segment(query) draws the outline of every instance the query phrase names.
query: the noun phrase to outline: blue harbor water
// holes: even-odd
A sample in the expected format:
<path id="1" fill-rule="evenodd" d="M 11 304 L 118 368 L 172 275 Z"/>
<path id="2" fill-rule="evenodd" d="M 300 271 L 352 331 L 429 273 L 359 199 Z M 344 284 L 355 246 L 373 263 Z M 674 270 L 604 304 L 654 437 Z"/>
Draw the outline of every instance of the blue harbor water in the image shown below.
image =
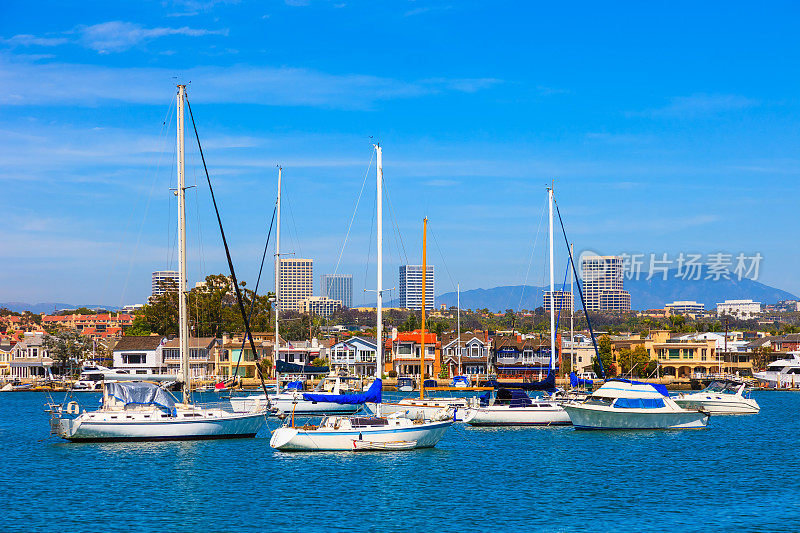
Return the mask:
<path id="1" fill-rule="evenodd" d="M 714 531 L 800 531 L 800 415 L 800 392 L 755 392 L 762 413 L 753 416 L 713 417 L 705 430 L 618 432 L 577 431 L 571 428 L 476 429 L 456 424 L 435 449 L 392 453 L 280 453 L 269 448 L 267 428 L 255 439 L 171 443 L 71 444 L 50 436 L 43 406 L 47 396 L 40 393 L 0 393 L 0 447 L 3 467 L 0 483 L 3 505 L 2 530 L 57 531 L 180 531 L 203 530 L 236 531 L 510 531 Z"/>

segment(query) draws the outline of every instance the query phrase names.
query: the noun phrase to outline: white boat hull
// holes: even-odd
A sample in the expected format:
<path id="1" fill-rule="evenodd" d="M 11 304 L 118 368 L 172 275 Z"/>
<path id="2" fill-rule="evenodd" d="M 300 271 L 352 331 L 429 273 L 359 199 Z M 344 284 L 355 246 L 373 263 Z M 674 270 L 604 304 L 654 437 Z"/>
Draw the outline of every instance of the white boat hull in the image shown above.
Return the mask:
<path id="1" fill-rule="evenodd" d="M 760 407 L 754 399 L 750 398 L 729 398 L 701 395 L 692 395 L 682 398 L 674 398 L 674 401 L 682 408 L 687 409 L 702 410 L 713 415 L 742 414 L 756 414 L 760 411 Z"/>
<path id="2" fill-rule="evenodd" d="M 389 426 L 354 428 L 345 430 L 325 429 L 307 429 L 284 426 L 274 431 L 270 443 L 271 447 L 284 451 L 352 451 L 354 447 L 354 441 L 363 440 L 372 443 L 388 443 L 400 441 L 417 441 L 413 448 L 427 448 L 434 447 L 444 435 L 448 428 L 452 425 L 452 421 L 419 424 L 410 424 L 406 426 Z"/>
<path id="3" fill-rule="evenodd" d="M 305 400 L 300 397 L 279 397 L 271 399 L 271 408 L 275 409 L 278 415 L 315 415 L 354 414 L 363 408 L 363 404 L 342 404 L 331 402 L 314 402 Z"/>
<path id="4" fill-rule="evenodd" d="M 615 409 L 583 404 L 565 404 L 563 407 L 568 414 L 574 427 L 578 429 L 661 429 L 702 428 L 707 425 L 709 414 L 697 411 L 673 410 L 668 407 L 655 409 Z"/>
<path id="5" fill-rule="evenodd" d="M 466 411 L 463 422 L 475 426 L 537 426 L 570 425 L 571 421 L 567 412 L 559 406 L 549 407 L 526 406 L 514 407 L 507 405 L 494 405 L 484 407 L 472 408 Z"/>
<path id="6" fill-rule="evenodd" d="M 75 418 L 51 418 L 52 433 L 71 441 L 137 441 L 160 440 L 192 440 L 254 437 L 265 423 L 265 413 L 247 414 L 234 414 L 216 410 L 202 410 L 206 413 L 200 417 L 184 417 L 180 416 L 154 419 L 161 414 L 153 414 L 151 419 L 145 419 L 141 416 L 126 417 L 125 412 L 105 413 L 84 413 Z"/>
<path id="7" fill-rule="evenodd" d="M 464 414 L 467 410 L 468 404 L 466 399 L 448 400 L 417 400 L 415 399 L 407 403 L 403 401 L 399 402 L 389 402 L 380 404 L 380 413 L 384 416 L 388 416 L 399 413 L 402 417 L 413 419 L 443 419 L 448 418 L 457 421 L 463 421 Z M 377 414 L 378 405 L 375 403 L 366 403 L 367 406 L 372 412 Z"/>
<path id="8" fill-rule="evenodd" d="M 417 441 L 397 441 L 379 442 L 373 441 L 353 440 L 353 447 L 354 451 L 399 451 L 413 449 L 417 446 Z"/>

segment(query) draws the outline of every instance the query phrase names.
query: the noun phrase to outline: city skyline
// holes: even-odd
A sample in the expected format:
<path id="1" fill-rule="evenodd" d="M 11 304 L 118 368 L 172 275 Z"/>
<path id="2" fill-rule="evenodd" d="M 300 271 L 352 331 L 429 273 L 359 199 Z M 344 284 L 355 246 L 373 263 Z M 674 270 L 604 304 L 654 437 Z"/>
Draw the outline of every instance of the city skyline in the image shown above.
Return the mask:
<path id="1" fill-rule="evenodd" d="M 364 4 L 261 5 L 248 3 L 144 4 L 132 9 L 96 2 L 81 14 L 57 3 L 41 7 L 11 0 L 0 23 L 4 116 L 0 121 L 2 184 L 15 206 L 15 216 L 0 220 L 2 300 L 86 302 L 117 306 L 146 301 L 152 271 L 174 267 L 174 114 L 171 103 L 177 81 L 190 82 L 189 94 L 239 278 L 254 285 L 275 198 L 276 164 L 284 167 L 283 250 L 315 259 L 318 272 L 353 272 L 353 305 L 374 303 L 375 267 L 373 141 L 382 142 L 387 199 L 384 204 L 385 280 L 394 280 L 398 265 L 421 262 L 421 218 L 429 217 L 429 259 L 440 265 L 439 292 L 522 284 L 543 286 L 545 188 L 555 180 L 556 199 L 577 255 L 588 249 L 601 255 L 709 253 L 763 255 L 758 281 L 799 294 L 800 282 L 794 272 L 800 251 L 788 245 L 795 230 L 794 201 L 798 187 L 796 64 L 800 51 L 790 27 L 798 9 L 790 4 L 725 10 L 713 4 L 687 6 L 693 17 L 663 6 L 535 6 L 474 2 L 453 6 L 423 1 L 363 8 Z M 228 272 L 197 152 L 187 136 L 189 195 L 189 279 Z M 556 229 L 556 264 L 564 269 L 565 247 Z M 334 38 L 342 26 L 364 37 L 357 42 Z M 260 293 L 273 284 L 266 268 Z"/>

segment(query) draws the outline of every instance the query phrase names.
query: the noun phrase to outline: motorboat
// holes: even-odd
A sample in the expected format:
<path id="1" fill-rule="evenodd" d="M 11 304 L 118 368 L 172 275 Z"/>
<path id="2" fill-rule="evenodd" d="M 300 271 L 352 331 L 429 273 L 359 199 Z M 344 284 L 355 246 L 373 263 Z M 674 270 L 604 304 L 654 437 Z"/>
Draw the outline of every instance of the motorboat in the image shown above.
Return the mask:
<path id="1" fill-rule="evenodd" d="M 242 414 L 231 413 L 221 409 L 200 407 L 193 404 L 178 403 L 171 393 L 156 384 L 147 382 L 110 382 L 104 384 L 101 409 L 93 411 L 82 410 L 80 405 L 73 401 L 64 406 L 51 406 L 51 433 L 70 441 L 127 441 L 216 439 L 254 437 L 265 423 L 265 412 Z"/>
<path id="2" fill-rule="evenodd" d="M 702 428 L 706 426 L 709 418 L 709 413 L 701 410 L 681 408 L 670 396 L 665 386 L 616 378 L 608 380 L 598 389 L 582 402 L 567 403 L 563 405 L 576 429 L 659 429 Z"/>
<path id="3" fill-rule="evenodd" d="M 412 392 L 414 389 L 414 382 L 413 378 L 409 377 L 397 377 L 397 390 L 403 392 Z"/>
<path id="4" fill-rule="evenodd" d="M 768 365 L 764 371 L 754 373 L 753 376 L 759 381 L 772 388 L 793 388 L 800 387 L 800 352 L 790 352 L 787 358 L 774 361 Z"/>
<path id="5" fill-rule="evenodd" d="M 333 416 L 325 417 L 318 426 L 309 425 L 297 427 L 288 424 L 274 430 L 270 442 L 270 446 L 281 451 L 352 451 L 381 449 L 395 451 L 434 447 L 439 442 L 453 422 L 452 420 L 435 421 L 425 420 L 415 420 L 395 415 L 387 417 L 353 417 Z"/>
<path id="6" fill-rule="evenodd" d="M 453 376 L 452 383 L 453 388 L 466 388 L 470 386 L 470 377 L 463 375 Z"/>
<path id="7" fill-rule="evenodd" d="M 488 393 L 479 398 L 479 404 L 467 410 L 464 416 L 464 422 L 474 426 L 540 426 L 571 425 L 570 417 L 561 405 L 556 401 L 530 398 L 526 392 L 518 389 L 501 388 L 497 390 L 495 394 Z"/>
<path id="8" fill-rule="evenodd" d="M 744 382 L 731 380 L 718 380 L 711 383 L 703 390 L 690 393 L 683 393 L 673 398 L 678 405 L 687 409 L 700 409 L 713 415 L 722 414 L 756 414 L 761 410 L 755 399 L 749 397 L 747 386 Z"/>
<path id="9" fill-rule="evenodd" d="M 102 389 L 104 381 L 138 381 L 177 382 L 179 379 L 177 375 L 158 374 L 144 373 L 146 374 L 132 373 L 128 369 L 110 368 L 100 365 L 86 365 L 82 367 L 78 380 L 74 383 L 73 390 L 82 391 L 97 391 Z"/>

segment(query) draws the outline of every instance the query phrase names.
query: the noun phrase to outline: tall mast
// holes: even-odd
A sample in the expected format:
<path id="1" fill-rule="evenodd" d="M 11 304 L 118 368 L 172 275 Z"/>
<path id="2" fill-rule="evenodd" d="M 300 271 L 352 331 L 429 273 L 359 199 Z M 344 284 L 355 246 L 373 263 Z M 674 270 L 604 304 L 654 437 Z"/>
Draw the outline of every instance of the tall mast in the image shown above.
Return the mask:
<path id="1" fill-rule="evenodd" d="M 427 218 L 424 218 L 423 225 L 423 243 L 422 266 L 422 299 L 421 312 L 422 328 L 421 333 L 420 378 L 420 399 L 424 398 L 425 360 L 425 342 L 426 320 L 425 316 L 426 312 L 426 244 L 427 222 Z"/>
<path id="2" fill-rule="evenodd" d="M 574 333 L 574 311 L 575 307 L 574 290 L 574 272 L 570 268 L 570 286 L 571 304 L 570 327 L 570 354 L 571 362 L 570 367 L 572 370 L 572 362 L 576 360 L 575 354 Z M 574 254 L 574 245 L 570 242 L 570 261 Z"/>
<path id="3" fill-rule="evenodd" d="M 179 348 L 181 364 L 183 387 L 183 403 L 189 403 L 189 389 L 188 327 L 186 293 L 187 277 L 186 254 L 186 225 L 185 202 L 184 118 L 185 85 L 178 85 L 177 110 L 177 171 L 178 183 L 177 187 L 178 203 L 178 230 L 179 278 L 178 282 L 179 318 Z"/>
<path id="4" fill-rule="evenodd" d="M 462 375 L 462 356 L 460 344 L 460 281 L 457 285 L 457 344 L 458 366 L 458 371 L 459 375 Z"/>
<path id="5" fill-rule="evenodd" d="M 555 325 L 555 305 L 554 282 L 554 263 L 553 224 L 553 189 L 548 187 L 549 226 L 549 272 L 551 301 L 550 302 L 550 327 L 551 349 L 550 368 L 552 371 L 555 367 L 556 336 Z"/>
<path id="6" fill-rule="evenodd" d="M 274 362 L 276 385 L 276 394 L 280 392 L 280 384 L 279 375 L 277 369 L 280 348 L 279 343 L 279 319 L 280 297 L 280 252 L 281 214 L 281 189 L 282 167 L 278 166 L 278 179 L 277 190 L 276 213 L 276 234 L 275 257 L 275 326 L 274 349 Z"/>
<path id="7" fill-rule="evenodd" d="M 376 379 L 381 379 L 383 372 L 382 336 L 383 338 L 382 315 L 382 241 L 382 183 L 383 179 L 382 162 L 382 149 L 379 144 L 375 144 L 377 162 L 376 185 L 377 196 L 376 200 L 377 220 L 377 283 L 376 292 L 377 296 L 376 311 Z"/>

